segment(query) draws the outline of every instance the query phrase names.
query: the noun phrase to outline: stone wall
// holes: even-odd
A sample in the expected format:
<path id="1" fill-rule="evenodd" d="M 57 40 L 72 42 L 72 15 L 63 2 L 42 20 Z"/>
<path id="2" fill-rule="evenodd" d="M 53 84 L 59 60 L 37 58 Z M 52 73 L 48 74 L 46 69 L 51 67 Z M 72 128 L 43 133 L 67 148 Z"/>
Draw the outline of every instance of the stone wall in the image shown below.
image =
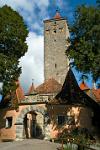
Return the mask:
<path id="1" fill-rule="evenodd" d="M 36 104 L 38 105 L 32 105 L 28 106 L 19 113 L 21 114 L 17 117 L 16 124 L 16 138 L 20 139 L 23 138 L 23 129 L 24 131 L 23 126 L 24 128 L 23 120 L 25 116 L 28 112 L 32 112 L 32 111 L 36 113 L 37 115 L 36 120 L 37 118 L 37 122 L 40 126 L 44 126 L 42 125 L 43 123 L 44 118 L 43 117 L 45 112 L 45 108 L 43 107 L 45 107 L 43 103 L 43 106 L 42 104 L 40 105 Z M 43 131 L 43 128 L 42 129 Z"/>

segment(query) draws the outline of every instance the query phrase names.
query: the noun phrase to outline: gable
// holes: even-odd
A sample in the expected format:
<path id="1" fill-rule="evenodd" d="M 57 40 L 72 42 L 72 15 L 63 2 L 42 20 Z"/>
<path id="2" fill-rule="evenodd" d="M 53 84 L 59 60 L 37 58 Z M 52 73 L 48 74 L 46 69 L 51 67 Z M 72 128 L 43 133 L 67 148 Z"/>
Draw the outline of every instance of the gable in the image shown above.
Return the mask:
<path id="1" fill-rule="evenodd" d="M 100 106 L 90 97 L 83 91 L 82 91 L 78 85 L 78 84 L 73 73 L 71 69 L 70 68 L 66 76 L 65 81 L 63 85 L 62 90 L 57 94 L 56 99 L 62 103 L 68 104 L 81 105 L 88 107 L 96 111 L 97 113 L 97 111 L 100 112 Z"/>

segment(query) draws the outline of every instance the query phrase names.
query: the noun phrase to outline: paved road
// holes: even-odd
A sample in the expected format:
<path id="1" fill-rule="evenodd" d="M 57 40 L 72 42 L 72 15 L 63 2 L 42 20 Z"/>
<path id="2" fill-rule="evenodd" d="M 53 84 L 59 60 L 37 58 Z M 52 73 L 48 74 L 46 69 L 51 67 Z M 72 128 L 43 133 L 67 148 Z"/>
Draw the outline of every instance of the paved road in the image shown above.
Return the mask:
<path id="1" fill-rule="evenodd" d="M 58 144 L 57 144 L 50 142 L 42 140 L 32 139 L 27 139 L 26 141 L 26 139 L 22 141 L 10 142 L 6 142 L 0 143 L 0 150 L 57 150 Z"/>

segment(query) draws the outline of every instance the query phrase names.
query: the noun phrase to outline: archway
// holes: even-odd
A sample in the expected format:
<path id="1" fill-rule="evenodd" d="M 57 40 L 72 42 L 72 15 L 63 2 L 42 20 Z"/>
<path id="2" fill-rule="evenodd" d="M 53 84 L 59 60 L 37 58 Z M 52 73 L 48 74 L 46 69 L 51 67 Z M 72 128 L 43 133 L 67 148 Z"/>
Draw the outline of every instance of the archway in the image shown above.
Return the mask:
<path id="1" fill-rule="evenodd" d="M 33 111 L 29 112 L 25 115 L 25 116 L 23 120 L 23 124 L 24 128 L 23 131 L 24 129 L 23 134 L 23 136 L 26 138 L 36 138 L 36 134 L 37 136 L 36 132 L 36 128 L 37 118 L 36 120 L 37 113 L 36 113 Z"/>
<path id="2" fill-rule="evenodd" d="M 41 133 L 41 137 L 45 136 L 44 135 L 44 122 L 45 110 L 42 108 L 38 106 L 38 107 L 35 105 L 31 105 L 33 106 L 29 106 L 23 109 L 20 114 L 17 118 L 16 121 L 16 125 L 15 123 L 16 127 L 16 138 L 18 139 L 27 138 L 34 137 L 38 137 L 40 136 L 39 134 Z M 32 123 L 31 125 L 35 124 L 34 125 L 33 128 L 36 128 L 36 130 L 33 129 L 31 135 L 29 135 L 27 129 L 30 129 L 28 128 L 26 128 L 26 131 L 25 130 L 25 121 L 27 122 L 27 114 L 31 114 L 32 118 L 35 113 L 36 115 L 36 117 L 33 121 L 32 119 Z M 26 127 L 28 126 L 28 125 L 26 122 Z M 37 122 L 34 122 L 35 121 Z M 29 132 L 30 134 L 30 131 Z"/>

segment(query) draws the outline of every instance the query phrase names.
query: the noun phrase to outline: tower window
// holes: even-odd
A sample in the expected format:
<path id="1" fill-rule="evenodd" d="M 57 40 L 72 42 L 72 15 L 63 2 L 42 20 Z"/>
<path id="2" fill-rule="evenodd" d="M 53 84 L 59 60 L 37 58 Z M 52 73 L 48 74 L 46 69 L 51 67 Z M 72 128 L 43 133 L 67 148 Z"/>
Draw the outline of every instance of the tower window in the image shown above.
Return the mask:
<path id="1" fill-rule="evenodd" d="M 46 29 L 46 33 L 49 33 L 50 32 L 49 28 L 47 31 Z"/>
<path id="2" fill-rule="evenodd" d="M 57 68 L 57 64 L 55 64 L 55 68 Z"/>
<path id="3" fill-rule="evenodd" d="M 56 33 L 56 30 L 54 30 L 54 33 Z"/>
<path id="4" fill-rule="evenodd" d="M 6 128 L 11 128 L 12 126 L 12 117 L 7 117 L 6 120 Z"/>

